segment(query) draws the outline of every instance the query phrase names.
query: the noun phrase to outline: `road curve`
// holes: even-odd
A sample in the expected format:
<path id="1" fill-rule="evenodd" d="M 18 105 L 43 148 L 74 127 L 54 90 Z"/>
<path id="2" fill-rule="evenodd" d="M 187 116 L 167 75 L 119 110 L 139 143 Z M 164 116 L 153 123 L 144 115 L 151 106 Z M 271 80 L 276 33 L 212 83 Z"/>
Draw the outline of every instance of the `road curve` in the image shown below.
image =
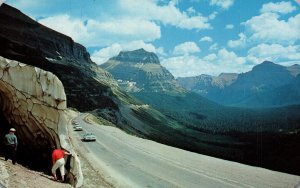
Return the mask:
<path id="1" fill-rule="evenodd" d="M 85 132 L 93 132 L 97 137 L 97 142 L 84 142 L 82 146 L 85 147 L 87 153 L 93 157 L 93 166 L 109 174 L 116 187 L 185 187 L 194 188 L 204 187 L 211 188 L 220 187 L 224 188 L 231 187 L 276 187 L 280 188 L 285 187 L 293 187 L 300 182 L 300 177 L 296 176 L 241 164 L 206 156 L 164 145 L 148 140 L 129 135 L 116 128 L 102 125 L 91 124 L 84 121 L 85 114 L 80 114 L 75 120 L 82 126 L 84 131 L 78 132 L 80 138 Z"/>

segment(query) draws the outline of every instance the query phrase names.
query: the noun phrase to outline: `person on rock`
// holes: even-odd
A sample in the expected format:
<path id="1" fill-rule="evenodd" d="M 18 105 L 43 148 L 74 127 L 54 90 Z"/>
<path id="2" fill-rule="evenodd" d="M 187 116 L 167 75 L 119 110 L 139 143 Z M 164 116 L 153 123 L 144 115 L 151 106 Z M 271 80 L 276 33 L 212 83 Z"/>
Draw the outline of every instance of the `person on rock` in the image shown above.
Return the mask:
<path id="1" fill-rule="evenodd" d="M 10 157 L 11 159 L 13 164 L 15 165 L 16 161 L 16 157 L 17 147 L 18 143 L 16 135 L 15 136 L 16 129 L 12 128 L 9 131 L 9 133 L 5 135 L 5 161 L 7 161 Z"/>
<path id="2" fill-rule="evenodd" d="M 57 181 L 56 170 L 59 168 L 61 174 L 62 182 L 64 182 L 65 170 L 65 166 L 64 168 L 65 162 L 64 156 L 65 157 L 66 155 L 70 155 L 72 154 L 62 149 L 56 149 L 54 146 L 53 150 L 54 149 L 52 153 L 52 170 L 53 180 Z"/>

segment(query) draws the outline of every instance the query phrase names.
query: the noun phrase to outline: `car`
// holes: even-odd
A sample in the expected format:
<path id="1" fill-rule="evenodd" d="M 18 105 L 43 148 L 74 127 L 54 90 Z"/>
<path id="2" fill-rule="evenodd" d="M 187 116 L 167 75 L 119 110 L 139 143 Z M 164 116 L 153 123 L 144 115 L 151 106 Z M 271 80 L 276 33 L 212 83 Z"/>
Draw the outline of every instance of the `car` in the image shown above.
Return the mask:
<path id="1" fill-rule="evenodd" d="M 92 133 L 87 133 L 83 135 L 83 139 L 81 140 L 86 141 L 96 141 L 96 136 Z"/>
<path id="2" fill-rule="evenodd" d="M 75 131 L 82 131 L 83 130 L 81 126 L 77 125 L 73 127 Z"/>
<path id="3" fill-rule="evenodd" d="M 80 124 L 76 121 L 72 121 L 72 124 L 74 125 L 78 125 Z"/>

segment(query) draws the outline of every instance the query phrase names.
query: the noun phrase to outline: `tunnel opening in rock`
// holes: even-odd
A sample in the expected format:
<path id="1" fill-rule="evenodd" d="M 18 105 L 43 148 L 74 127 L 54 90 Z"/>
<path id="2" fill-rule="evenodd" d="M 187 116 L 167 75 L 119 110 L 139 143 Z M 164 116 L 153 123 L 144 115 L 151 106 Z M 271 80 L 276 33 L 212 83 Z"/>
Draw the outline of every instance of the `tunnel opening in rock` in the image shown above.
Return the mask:
<path id="1" fill-rule="evenodd" d="M 17 156 L 17 162 L 33 169 L 42 171 L 49 172 L 51 168 L 51 147 L 55 145 L 55 138 L 51 135 L 57 135 L 55 134 L 46 134 L 48 130 L 46 131 L 41 129 L 45 129 L 36 119 L 33 115 L 30 110 L 31 107 L 27 105 L 35 105 L 30 103 L 28 98 L 24 97 L 19 98 L 19 94 L 17 90 L 11 86 L 3 81 L 0 81 L 0 117 L 1 155 L 5 154 L 4 153 L 4 145 L 5 147 L 4 138 L 5 134 L 7 134 L 12 127 L 16 129 L 16 135 L 18 139 Z"/>

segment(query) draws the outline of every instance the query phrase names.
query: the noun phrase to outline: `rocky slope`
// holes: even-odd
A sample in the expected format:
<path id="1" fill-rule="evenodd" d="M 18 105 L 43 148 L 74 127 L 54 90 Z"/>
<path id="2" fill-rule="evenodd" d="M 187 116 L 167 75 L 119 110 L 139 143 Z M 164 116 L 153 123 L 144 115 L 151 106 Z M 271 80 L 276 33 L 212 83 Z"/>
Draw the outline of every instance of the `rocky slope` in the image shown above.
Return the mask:
<path id="1" fill-rule="evenodd" d="M 55 188 L 72 188 L 72 186 L 68 184 L 59 182 L 54 182 L 56 181 L 51 180 L 51 176 L 45 174 L 41 172 L 30 170 L 18 164 L 14 165 L 12 165 L 10 161 L 5 163 L 4 158 L 0 157 L 0 186 L 1 188 L 5 187 L 10 188 L 36 188 L 40 187 Z"/>
<path id="2" fill-rule="evenodd" d="M 148 52 L 143 49 L 132 51 L 120 52 L 118 56 L 112 58 L 105 63 L 101 65 L 102 68 L 110 72 L 118 81 L 120 86 L 125 90 L 131 92 L 141 92 L 139 91 L 148 92 L 183 92 L 184 90 L 176 81 L 173 75 L 165 68 L 161 65 L 158 58 L 156 54 Z"/>

